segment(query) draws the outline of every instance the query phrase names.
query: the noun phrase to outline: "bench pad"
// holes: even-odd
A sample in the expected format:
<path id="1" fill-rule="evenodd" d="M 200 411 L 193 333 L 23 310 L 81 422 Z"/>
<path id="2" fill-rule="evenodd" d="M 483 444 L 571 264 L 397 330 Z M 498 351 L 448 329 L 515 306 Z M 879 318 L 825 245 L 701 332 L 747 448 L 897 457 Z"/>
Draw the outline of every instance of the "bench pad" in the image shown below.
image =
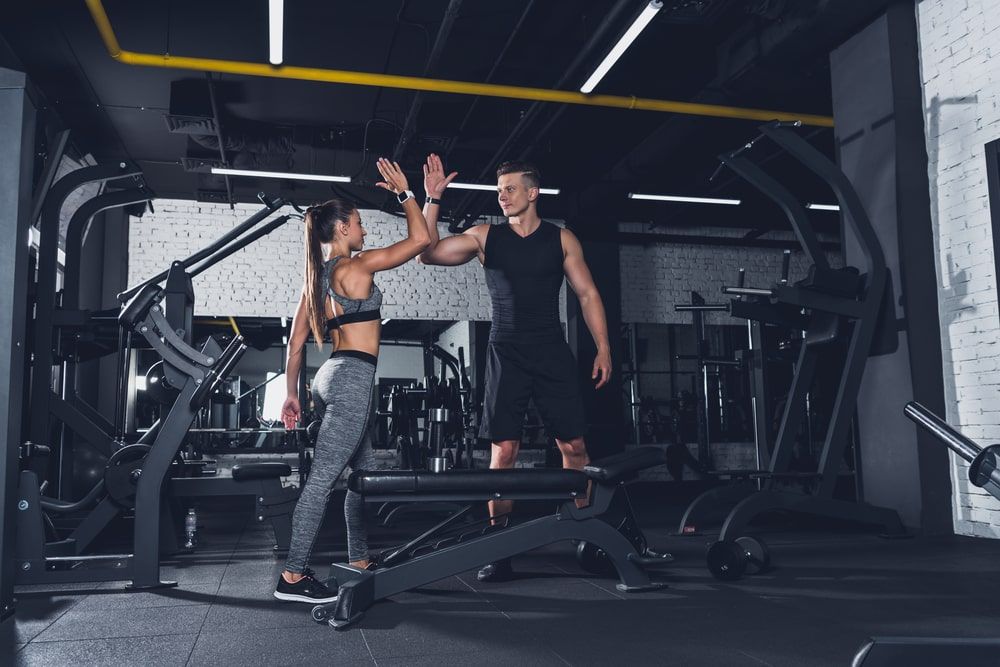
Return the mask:
<path id="1" fill-rule="evenodd" d="M 531 493 L 586 492 L 588 478 L 583 473 L 574 470 L 531 468 L 508 470 L 456 470 L 438 473 L 411 470 L 379 471 L 358 471 L 351 474 L 348 483 L 348 489 L 364 495 L 407 494 L 461 494 L 487 492 L 492 493 Z"/>

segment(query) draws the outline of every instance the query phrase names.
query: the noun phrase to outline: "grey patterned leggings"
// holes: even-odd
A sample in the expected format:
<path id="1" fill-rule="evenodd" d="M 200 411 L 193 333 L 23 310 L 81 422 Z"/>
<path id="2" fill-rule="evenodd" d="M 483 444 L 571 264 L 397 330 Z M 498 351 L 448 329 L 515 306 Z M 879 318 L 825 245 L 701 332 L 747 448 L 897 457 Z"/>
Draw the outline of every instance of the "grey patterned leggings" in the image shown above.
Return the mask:
<path id="1" fill-rule="evenodd" d="M 306 569 L 334 484 L 349 464 L 353 471 L 374 468 L 374 459 L 370 435 L 376 357 L 363 352 L 341 351 L 335 353 L 318 370 L 312 385 L 313 400 L 322 420 L 315 446 L 312 468 L 293 513 L 291 541 L 285 568 L 288 572 L 301 573 Z M 359 494 L 348 490 L 345 502 L 345 516 L 347 529 L 348 561 L 368 559 L 367 535 L 363 518 L 363 501 Z"/>

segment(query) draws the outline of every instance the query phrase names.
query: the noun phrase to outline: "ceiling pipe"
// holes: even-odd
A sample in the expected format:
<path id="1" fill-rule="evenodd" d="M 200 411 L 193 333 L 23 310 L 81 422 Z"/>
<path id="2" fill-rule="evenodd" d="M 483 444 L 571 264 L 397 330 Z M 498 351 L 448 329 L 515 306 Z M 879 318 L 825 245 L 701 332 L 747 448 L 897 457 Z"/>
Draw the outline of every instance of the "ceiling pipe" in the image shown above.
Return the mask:
<path id="1" fill-rule="evenodd" d="M 431 52 L 428 57 L 424 72 L 425 76 L 431 74 L 436 68 L 452 28 L 461 8 L 462 0 L 450 0 L 437 34 Z M 399 161 L 405 152 L 416 130 L 416 121 L 423 103 L 423 92 L 418 91 L 412 101 L 404 123 L 403 130 L 392 152 L 392 161 Z"/>
<path id="2" fill-rule="evenodd" d="M 218 109 L 212 77 L 210 73 L 206 73 L 207 84 L 209 95 L 211 108 L 216 131 L 216 138 L 219 144 L 218 149 L 223 167 L 230 167 L 226 154 L 221 125 L 221 118 Z M 227 202 L 231 210 L 235 209 L 233 194 L 229 175 L 225 175 L 224 180 L 227 198 Z"/>
<path id="3" fill-rule="evenodd" d="M 496 57 L 493 65 L 483 81 L 489 83 L 493 78 L 522 27 L 534 6 L 536 0 L 528 0 L 518 20 L 509 35 L 506 42 Z M 478 95 L 473 100 L 443 152 L 446 158 L 450 155 L 473 115 L 481 99 Z"/>
<path id="4" fill-rule="evenodd" d="M 636 4 L 631 0 L 618 0 L 569 65 L 554 87 L 560 88 L 566 85 L 584 63 L 590 59 L 594 51 L 603 45 L 608 35 L 627 11 Z M 507 154 L 511 147 L 527 129 L 541 111 L 542 105 L 536 101 L 521 116 L 517 123 L 491 158 L 487 160 L 475 181 L 481 182 L 490 177 L 499 161 L 510 158 Z M 452 216 L 453 222 L 449 229 L 453 232 L 464 229 L 466 225 L 477 218 L 483 205 L 484 197 L 480 195 L 466 195 L 454 210 Z M 534 143 L 538 142 L 551 127 L 566 107 L 559 107 L 546 125 L 542 133 L 537 133 L 534 137 Z M 474 211 L 475 215 L 470 215 L 470 210 Z M 523 155 L 517 158 L 523 159 Z"/>
<path id="5" fill-rule="evenodd" d="M 760 109 L 713 105 L 615 95 L 587 95 L 580 92 L 383 74 L 288 66 L 272 66 L 268 64 L 144 53 L 122 50 L 100 0 L 85 0 L 88 8 L 110 56 L 123 64 L 298 80 L 353 85 L 383 87 L 445 93 L 494 97 L 566 104 L 760 121 L 780 120 L 799 121 L 805 125 L 833 127 L 833 117 Z"/>

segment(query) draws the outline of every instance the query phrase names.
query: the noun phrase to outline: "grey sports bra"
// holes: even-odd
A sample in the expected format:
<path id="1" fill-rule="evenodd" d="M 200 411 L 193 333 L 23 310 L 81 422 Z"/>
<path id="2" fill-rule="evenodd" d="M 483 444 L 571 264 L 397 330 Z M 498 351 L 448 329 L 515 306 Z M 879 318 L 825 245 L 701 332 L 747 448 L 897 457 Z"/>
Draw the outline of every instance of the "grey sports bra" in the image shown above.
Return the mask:
<path id="1" fill-rule="evenodd" d="M 382 303 L 383 296 L 381 291 L 377 285 L 373 283 L 371 291 L 368 297 L 363 299 L 351 299 L 337 294 L 333 289 L 331 283 L 332 274 L 334 266 L 341 257 L 330 258 L 325 264 L 325 273 L 327 284 L 327 292 L 334 301 L 342 307 L 343 314 L 334 316 L 326 322 L 328 332 L 350 323 L 381 319 L 380 307 Z"/>

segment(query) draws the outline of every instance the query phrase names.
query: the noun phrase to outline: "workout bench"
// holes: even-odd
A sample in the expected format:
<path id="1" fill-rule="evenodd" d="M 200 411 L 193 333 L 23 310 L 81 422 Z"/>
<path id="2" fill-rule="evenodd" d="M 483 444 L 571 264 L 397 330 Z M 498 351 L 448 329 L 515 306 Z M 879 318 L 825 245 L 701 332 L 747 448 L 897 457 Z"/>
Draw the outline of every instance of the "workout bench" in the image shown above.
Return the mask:
<path id="1" fill-rule="evenodd" d="M 604 552 L 619 576 L 618 591 L 633 592 L 663 588 L 665 584 L 652 582 L 642 567 L 670 561 L 668 556 L 651 556 L 641 535 L 628 537 L 620 527 L 626 524 L 634 526 L 624 484 L 641 470 L 666 463 L 661 449 L 644 446 L 593 462 L 582 471 L 557 469 L 467 470 L 436 473 L 420 471 L 358 471 L 349 476 L 349 488 L 363 495 L 366 502 L 422 502 L 443 501 L 469 504 L 441 523 L 405 545 L 382 553 L 376 560 L 377 569 L 362 571 L 344 564 L 332 564 L 328 586 L 339 586 L 339 601 L 313 607 L 313 619 L 340 629 L 357 621 L 377 601 L 492 562 L 563 540 L 578 540 Z M 508 527 L 488 526 L 484 529 L 441 537 L 445 529 L 454 529 L 473 506 L 491 500 L 561 500 L 556 513 Z M 588 483 L 593 482 L 589 507 L 578 509 L 574 501 L 586 495 Z"/>

